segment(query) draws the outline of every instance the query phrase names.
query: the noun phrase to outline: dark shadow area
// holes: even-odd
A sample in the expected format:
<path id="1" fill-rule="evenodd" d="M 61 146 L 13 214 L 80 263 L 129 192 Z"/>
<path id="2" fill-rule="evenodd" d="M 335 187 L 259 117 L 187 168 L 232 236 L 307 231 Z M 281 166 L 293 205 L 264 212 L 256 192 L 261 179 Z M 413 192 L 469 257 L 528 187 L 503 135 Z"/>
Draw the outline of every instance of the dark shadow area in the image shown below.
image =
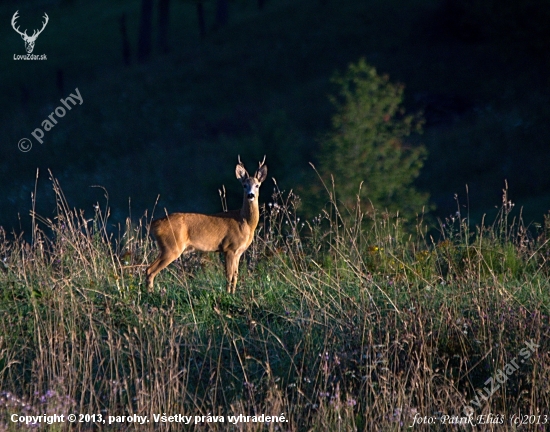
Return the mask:
<path id="1" fill-rule="evenodd" d="M 14 56 L 26 54 L 23 40 L 8 24 L 0 27 L 0 56 L 5 59 L 1 73 L 0 123 L 5 143 L 0 149 L 0 177 L 5 189 L 0 200 L 0 223 L 9 230 L 27 229 L 37 167 L 41 171 L 36 188 L 36 210 L 47 217 L 54 211 L 47 169 L 59 180 L 71 205 L 92 213 L 95 202 L 105 205 L 103 193 L 89 187 L 100 184 L 108 191 L 113 223 L 122 221 L 131 212 L 135 217 L 152 210 L 160 193 L 156 216 L 168 211 L 219 211 L 218 188 L 234 181 L 233 167 L 238 154 L 249 164 L 266 154 L 270 170 L 282 189 L 307 189 L 317 179 L 308 162 L 318 163 L 319 142 L 330 129 L 334 109 L 327 97 L 336 91 L 329 78 L 362 57 L 395 82 L 404 83 L 407 111 L 423 111 L 426 121 L 423 135 L 410 137 L 411 144 L 423 143 L 430 153 L 416 186 L 429 193 L 437 207 L 434 215 L 443 217 L 455 211 L 454 193 L 462 195 L 467 183 L 472 212 L 481 214 L 498 205 L 505 179 L 516 206 L 525 206 L 524 219 L 540 221 L 548 208 L 550 181 L 546 170 L 550 159 L 548 89 L 549 5 L 537 0 L 522 2 L 417 0 L 409 2 L 387 1 L 245 1 L 69 1 L 53 4 L 4 2 L 0 10 L 8 18 L 19 8 L 18 24 L 30 34 L 41 27 L 44 11 L 51 20 L 35 42 L 33 55 L 47 55 L 47 60 L 14 60 Z M 67 109 L 62 102 L 79 89 L 83 101 Z M 240 206 L 240 195 L 228 188 L 229 208 Z M 27 152 L 18 151 L 18 141 L 28 137 L 33 147 Z"/>

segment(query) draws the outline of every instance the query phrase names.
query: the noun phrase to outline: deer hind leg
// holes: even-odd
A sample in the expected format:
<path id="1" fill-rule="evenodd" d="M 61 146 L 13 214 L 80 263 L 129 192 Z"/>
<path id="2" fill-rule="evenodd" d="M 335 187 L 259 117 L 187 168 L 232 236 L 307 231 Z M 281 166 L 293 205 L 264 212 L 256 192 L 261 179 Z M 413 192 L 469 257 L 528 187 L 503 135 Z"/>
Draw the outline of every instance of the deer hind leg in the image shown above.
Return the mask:
<path id="1" fill-rule="evenodd" d="M 160 252 L 156 260 L 147 268 L 146 273 L 147 286 L 149 291 L 153 291 L 153 282 L 155 277 L 159 272 L 165 268 L 175 260 L 184 252 L 184 248 L 177 248 L 173 247 L 171 248 L 163 244 L 158 240 Z"/>
<path id="2" fill-rule="evenodd" d="M 149 291 L 153 291 L 153 284 L 155 276 L 177 258 L 173 258 L 170 256 L 165 256 L 161 253 L 157 259 L 148 267 L 146 271 L 147 281 L 147 286 Z"/>

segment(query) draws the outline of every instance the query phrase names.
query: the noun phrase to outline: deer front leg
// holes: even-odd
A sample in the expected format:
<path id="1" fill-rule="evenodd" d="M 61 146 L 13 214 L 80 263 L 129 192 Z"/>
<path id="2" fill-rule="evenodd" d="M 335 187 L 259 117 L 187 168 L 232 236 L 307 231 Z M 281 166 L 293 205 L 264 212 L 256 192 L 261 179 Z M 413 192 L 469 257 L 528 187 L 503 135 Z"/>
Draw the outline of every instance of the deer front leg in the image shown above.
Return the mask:
<path id="1" fill-rule="evenodd" d="M 239 262 L 241 254 L 236 253 L 231 251 L 228 251 L 225 256 L 226 262 L 227 293 L 235 293 L 238 276 L 238 270 Z"/>
<path id="2" fill-rule="evenodd" d="M 228 251 L 225 255 L 225 264 L 227 284 L 227 291 L 228 293 L 232 293 L 232 287 L 233 277 L 235 266 L 234 262 L 235 260 L 235 256 L 234 252 L 230 251 Z"/>

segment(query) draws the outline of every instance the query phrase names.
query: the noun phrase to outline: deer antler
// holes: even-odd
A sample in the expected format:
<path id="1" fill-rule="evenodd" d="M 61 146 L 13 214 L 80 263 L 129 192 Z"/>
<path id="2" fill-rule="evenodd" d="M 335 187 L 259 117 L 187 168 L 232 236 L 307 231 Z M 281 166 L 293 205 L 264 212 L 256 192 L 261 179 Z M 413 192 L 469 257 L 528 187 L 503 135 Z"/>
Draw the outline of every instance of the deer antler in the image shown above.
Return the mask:
<path id="1" fill-rule="evenodd" d="M 33 34 L 31 36 L 27 35 L 26 30 L 22 33 L 19 29 L 19 26 L 16 27 L 16 21 L 18 18 L 18 11 L 15 11 L 17 12 L 13 15 L 11 23 L 14 30 L 19 34 L 26 40 L 28 40 L 32 41 L 36 39 L 44 29 L 49 21 L 49 17 L 45 12 L 43 17 L 45 20 L 42 27 L 38 32 L 38 30 L 34 30 Z"/>
<path id="2" fill-rule="evenodd" d="M 260 168 L 265 164 L 266 156 L 265 154 L 264 157 L 262 161 L 260 162 L 259 163 L 259 168 Z"/>
<path id="3" fill-rule="evenodd" d="M 35 30 L 34 31 L 32 36 L 30 37 L 36 39 L 44 29 L 49 21 L 49 18 L 47 14 L 45 13 L 44 12 L 44 17 L 42 17 L 46 20 L 43 22 L 43 26 L 39 31 Z"/>
<path id="4" fill-rule="evenodd" d="M 16 21 L 19 16 L 18 15 L 18 11 L 16 11 L 12 18 L 12 19 L 11 23 L 13 28 L 16 32 L 22 36 L 26 36 L 29 37 L 26 34 L 26 29 L 24 33 L 23 34 L 20 30 L 19 32 L 19 27 L 20 26 L 16 27 Z"/>

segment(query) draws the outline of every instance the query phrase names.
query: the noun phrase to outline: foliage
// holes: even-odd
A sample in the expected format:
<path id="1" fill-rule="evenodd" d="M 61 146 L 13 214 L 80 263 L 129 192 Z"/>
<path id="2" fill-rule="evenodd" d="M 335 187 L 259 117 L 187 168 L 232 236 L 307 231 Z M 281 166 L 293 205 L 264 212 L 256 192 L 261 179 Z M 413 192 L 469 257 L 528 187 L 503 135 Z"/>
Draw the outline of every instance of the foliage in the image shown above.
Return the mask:
<path id="1" fill-rule="evenodd" d="M 419 116 L 405 114 L 403 106 L 403 85 L 390 83 L 388 76 L 379 76 L 374 68 L 361 59 L 355 64 L 350 64 L 348 70 L 342 75 L 338 75 L 332 80 L 341 87 L 337 97 L 331 98 L 338 112 L 333 117 L 333 130 L 322 143 L 322 174 L 326 177 L 333 175 L 338 192 L 337 199 L 349 208 L 353 206 L 358 194 L 362 201 L 370 202 L 374 208 L 385 209 L 392 213 L 399 211 L 406 218 L 411 218 L 422 212 L 428 204 L 428 195 L 416 190 L 413 182 L 419 175 L 427 153 L 423 146 L 410 146 L 404 141 L 411 133 L 421 131 L 422 121 Z"/>

